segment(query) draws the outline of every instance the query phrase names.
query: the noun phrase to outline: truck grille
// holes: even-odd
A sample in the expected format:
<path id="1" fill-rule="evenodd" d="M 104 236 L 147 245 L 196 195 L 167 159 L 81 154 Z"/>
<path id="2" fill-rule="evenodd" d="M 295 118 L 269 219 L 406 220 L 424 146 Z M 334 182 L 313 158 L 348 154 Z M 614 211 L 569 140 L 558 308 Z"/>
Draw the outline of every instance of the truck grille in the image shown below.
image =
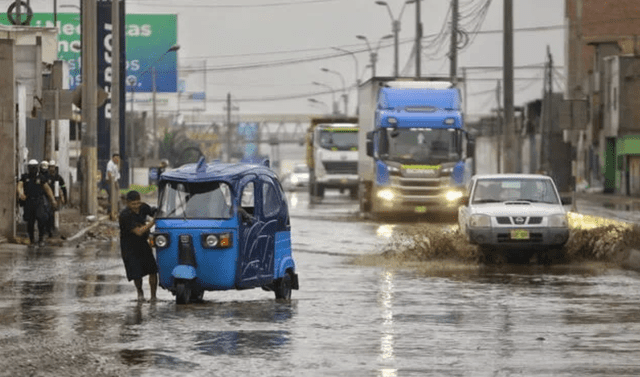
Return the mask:
<path id="1" fill-rule="evenodd" d="M 357 168 L 357 161 L 323 161 L 323 165 L 328 175 L 329 174 L 354 174 L 354 175 L 358 173 Z"/>
<path id="2" fill-rule="evenodd" d="M 501 225 L 511 225 L 513 224 L 518 225 L 522 225 L 526 224 L 531 225 L 537 225 L 542 223 L 542 217 L 519 217 L 517 216 L 513 217 L 501 216 L 496 218 L 497 223 Z M 515 221 L 516 218 L 524 219 L 524 221 Z"/>

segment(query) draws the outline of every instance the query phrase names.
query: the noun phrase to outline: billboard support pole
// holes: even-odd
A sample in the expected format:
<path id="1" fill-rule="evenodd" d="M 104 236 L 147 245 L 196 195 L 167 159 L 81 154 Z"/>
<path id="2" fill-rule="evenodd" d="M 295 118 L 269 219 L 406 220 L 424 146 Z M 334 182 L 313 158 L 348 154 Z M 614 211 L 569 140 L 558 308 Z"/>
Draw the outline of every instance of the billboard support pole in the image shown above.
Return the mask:
<path id="1" fill-rule="evenodd" d="M 112 44 L 112 49 L 111 53 L 112 59 L 111 65 L 112 69 L 111 100 L 110 144 L 111 156 L 115 153 L 122 155 L 119 150 L 120 142 L 119 143 L 120 125 L 120 58 L 121 54 L 120 35 L 120 0 L 111 0 Z M 118 214 L 119 193 L 112 192 L 110 196 L 110 217 L 112 221 L 116 221 Z M 115 188 L 111 186 L 111 191 Z"/>

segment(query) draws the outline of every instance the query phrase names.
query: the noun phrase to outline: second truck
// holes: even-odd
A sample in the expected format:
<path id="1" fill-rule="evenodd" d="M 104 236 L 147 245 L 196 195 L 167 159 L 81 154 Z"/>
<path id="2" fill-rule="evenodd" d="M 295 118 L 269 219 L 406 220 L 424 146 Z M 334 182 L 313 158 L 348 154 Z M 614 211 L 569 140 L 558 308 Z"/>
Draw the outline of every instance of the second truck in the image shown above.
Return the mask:
<path id="1" fill-rule="evenodd" d="M 358 174 L 357 170 L 358 162 L 358 119 L 353 117 L 327 116 L 312 119 L 306 135 L 306 158 L 309 169 L 309 191 L 311 200 L 323 199 L 326 189 L 336 189 L 341 192 L 348 190 L 352 198 L 356 199 L 358 195 Z"/>
<path id="2" fill-rule="evenodd" d="M 407 78 L 373 77 L 359 87 L 359 156 L 358 163 L 360 211 L 376 215 L 396 215 L 438 213 L 457 214 L 457 209 L 464 194 L 465 186 L 473 173 L 474 141 L 465 129 L 459 90 L 452 83 L 426 78 Z"/>

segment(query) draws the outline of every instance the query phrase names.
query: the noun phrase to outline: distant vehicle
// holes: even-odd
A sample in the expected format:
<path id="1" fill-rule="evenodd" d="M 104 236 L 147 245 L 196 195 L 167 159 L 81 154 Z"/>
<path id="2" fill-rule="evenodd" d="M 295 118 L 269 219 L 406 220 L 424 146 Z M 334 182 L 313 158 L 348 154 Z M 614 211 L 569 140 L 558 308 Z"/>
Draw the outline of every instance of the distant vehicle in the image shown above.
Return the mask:
<path id="1" fill-rule="evenodd" d="M 459 89 L 451 83 L 428 78 L 405 78 L 373 77 L 359 87 L 358 117 L 359 121 L 359 156 L 358 163 L 360 212 L 376 215 L 428 214 L 432 212 L 447 213 L 455 215 L 466 185 L 473 174 L 474 141 L 465 128 Z"/>
<path id="2" fill-rule="evenodd" d="M 562 201 L 553 180 L 549 176 L 534 174 L 501 174 L 496 175 L 479 175 L 472 178 L 469 187 L 469 195 L 464 198 L 464 204 L 459 207 L 458 221 L 461 230 L 470 243 L 479 245 L 483 254 L 488 261 L 502 255 L 528 261 L 535 251 L 543 262 L 548 262 L 550 258 L 559 257 L 558 253 L 569 238 L 569 230 L 567 216 L 563 204 L 569 204 L 569 200 Z"/>
<path id="3" fill-rule="evenodd" d="M 294 166 L 293 170 L 284 177 L 282 181 L 283 187 L 288 190 L 292 191 L 302 189 L 306 189 L 309 185 L 309 170 L 306 164 L 298 164 Z"/>
<path id="4" fill-rule="evenodd" d="M 352 117 L 346 117 L 327 116 L 312 119 L 306 135 L 307 163 L 309 171 L 309 192 L 311 200 L 323 198 L 326 189 L 338 189 L 341 193 L 348 189 L 352 198 L 357 198 L 358 192 L 358 174 L 357 170 L 358 156 L 358 118 Z"/>
<path id="5" fill-rule="evenodd" d="M 201 300 L 205 291 L 259 288 L 275 292 L 276 299 L 290 300 L 292 289 L 298 289 L 298 277 L 292 255 L 291 238 L 291 228 L 286 197 L 275 173 L 267 165 L 214 163 L 207 164 L 202 156 L 197 164 L 189 164 L 162 174 L 159 178 L 158 210 L 153 237 L 159 271 L 159 285 L 176 296 L 176 303 L 183 304 Z"/>

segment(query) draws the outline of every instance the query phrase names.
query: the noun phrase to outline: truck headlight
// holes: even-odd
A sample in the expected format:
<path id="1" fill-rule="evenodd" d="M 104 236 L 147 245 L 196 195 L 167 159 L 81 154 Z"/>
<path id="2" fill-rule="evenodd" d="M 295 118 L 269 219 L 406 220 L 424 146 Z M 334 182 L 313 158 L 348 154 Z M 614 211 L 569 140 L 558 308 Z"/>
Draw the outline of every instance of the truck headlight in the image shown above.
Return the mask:
<path id="1" fill-rule="evenodd" d="M 553 215 L 549 216 L 548 221 L 548 226 L 554 228 L 564 228 L 568 227 L 568 223 L 567 216 L 563 214 L 558 214 L 560 215 Z"/>
<path id="2" fill-rule="evenodd" d="M 481 214 L 475 214 L 470 216 L 469 222 L 469 226 L 471 227 L 478 228 L 484 228 L 491 227 L 491 220 L 490 216 Z"/>
<path id="3" fill-rule="evenodd" d="M 388 201 L 392 201 L 395 197 L 395 193 L 390 189 L 385 189 L 378 191 L 377 195 L 378 197 L 379 198 Z"/>
<path id="4" fill-rule="evenodd" d="M 388 166 L 388 170 L 390 174 L 400 174 L 400 169 L 398 167 L 392 166 Z"/>
<path id="5" fill-rule="evenodd" d="M 446 200 L 450 202 L 453 202 L 460 199 L 463 195 L 464 194 L 460 191 L 456 190 L 449 190 L 451 191 L 447 191 L 445 195 Z"/>
<path id="6" fill-rule="evenodd" d="M 446 125 L 453 125 L 455 122 L 455 118 L 446 118 L 443 123 Z"/>
<path id="7" fill-rule="evenodd" d="M 391 125 L 397 125 L 398 122 L 396 118 L 392 117 L 389 117 L 387 120 L 387 122 Z"/>

